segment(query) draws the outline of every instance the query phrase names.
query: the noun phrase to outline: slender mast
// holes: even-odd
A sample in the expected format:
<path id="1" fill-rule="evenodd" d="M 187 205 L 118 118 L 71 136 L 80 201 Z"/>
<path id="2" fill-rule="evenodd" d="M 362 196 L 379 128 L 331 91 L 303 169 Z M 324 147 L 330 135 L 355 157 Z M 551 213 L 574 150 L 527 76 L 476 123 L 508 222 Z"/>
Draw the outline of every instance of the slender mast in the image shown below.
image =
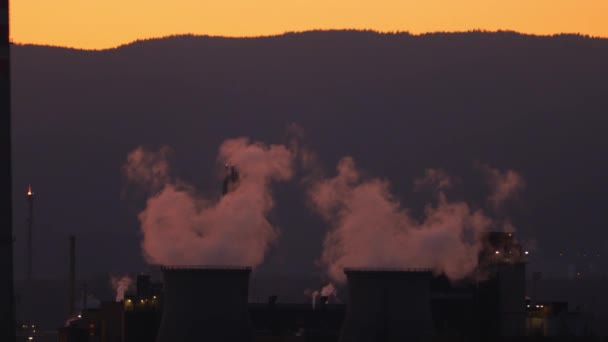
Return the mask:
<path id="1" fill-rule="evenodd" d="M 28 210 L 27 227 L 28 225 L 27 238 L 27 273 L 26 278 L 29 282 L 32 278 L 33 252 L 33 242 L 32 242 L 34 211 L 34 194 L 31 186 L 29 184 L 27 194 Z"/>

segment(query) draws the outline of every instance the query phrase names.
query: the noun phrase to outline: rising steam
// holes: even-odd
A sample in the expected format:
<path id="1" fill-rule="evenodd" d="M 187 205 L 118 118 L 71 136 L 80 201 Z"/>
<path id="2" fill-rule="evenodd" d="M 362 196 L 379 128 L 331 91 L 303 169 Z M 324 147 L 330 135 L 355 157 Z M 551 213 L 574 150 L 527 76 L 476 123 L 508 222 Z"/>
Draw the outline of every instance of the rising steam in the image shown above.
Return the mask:
<path id="1" fill-rule="evenodd" d="M 262 263 L 267 248 L 278 237 L 278 229 L 272 226 L 266 217 L 274 205 L 270 189 L 271 182 L 289 180 L 292 176 L 292 153 L 283 145 L 267 145 L 260 143 L 252 143 L 243 138 L 224 141 L 219 150 L 219 159 L 224 164 L 234 165 L 239 171 L 239 182 L 236 188 L 217 200 L 198 194 L 192 186 L 183 181 L 171 177 L 167 157 L 169 149 L 165 147 L 156 153 L 139 148 L 129 154 L 124 170 L 129 180 L 141 186 L 147 186 L 151 194 L 147 201 L 147 206 L 139 215 L 143 239 L 142 243 L 143 253 L 147 261 L 154 264 L 187 266 L 200 265 L 215 265 L 219 266 L 238 265 L 257 266 Z"/>
<path id="2" fill-rule="evenodd" d="M 313 311 L 316 307 L 317 301 L 320 297 L 325 297 L 326 303 L 332 299 L 337 302 L 341 302 L 340 301 L 337 295 L 338 295 L 338 291 L 336 287 L 331 283 L 329 283 L 321 288 L 320 290 L 315 290 L 308 288 L 304 291 L 304 295 L 311 298 L 312 302 L 312 307 Z"/>
<path id="3" fill-rule="evenodd" d="M 469 277 L 477 266 L 478 254 L 483 244 L 482 234 L 496 223 L 479 209 L 474 209 L 465 202 L 455 202 L 448 199 L 444 191 L 452 184 L 445 172 L 437 170 L 427 170 L 424 178 L 415 182 L 416 187 L 432 187 L 437 194 L 437 203 L 426 205 L 423 219 L 415 219 L 409 210 L 402 207 L 401 203 L 390 193 L 388 181 L 379 179 L 363 180 L 352 158 L 346 157 L 339 162 L 337 169 L 338 173 L 334 178 L 321 180 L 312 185 L 309 192 L 314 208 L 332 226 L 324 239 L 321 261 L 331 279 L 340 283 L 346 281 L 343 271 L 344 267 L 375 268 L 431 268 L 436 273 L 443 273 L 453 280 L 459 280 Z M 496 180 L 510 182 L 513 176 Z M 509 187 L 497 184 L 498 189 L 506 189 Z"/>
<path id="4" fill-rule="evenodd" d="M 486 180 L 491 189 L 491 193 L 488 197 L 488 202 L 493 206 L 495 210 L 501 209 L 507 200 L 514 197 L 524 189 L 525 185 L 523 177 L 516 172 L 512 170 L 501 171 L 484 164 L 478 164 L 478 166 L 486 176 Z"/>
<path id="5" fill-rule="evenodd" d="M 115 300 L 117 302 L 123 301 L 125 294 L 131 286 L 133 282 L 132 278 L 126 275 L 121 277 L 115 276 L 110 276 L 110 280 L 112 287 L 116 293 Z"/>

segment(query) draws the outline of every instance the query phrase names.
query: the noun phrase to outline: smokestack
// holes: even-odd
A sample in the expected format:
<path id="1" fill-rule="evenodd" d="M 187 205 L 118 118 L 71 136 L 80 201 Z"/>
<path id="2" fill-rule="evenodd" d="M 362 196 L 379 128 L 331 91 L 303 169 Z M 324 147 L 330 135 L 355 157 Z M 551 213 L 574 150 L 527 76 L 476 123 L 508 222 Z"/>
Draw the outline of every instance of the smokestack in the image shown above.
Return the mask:
<path id="1" fill-rule="evenodd" d="M 225 177 L 223 183 L 223 187 L 222 191 L 223 195 L 225 195 L 230 192 L 234 190 L 237 187 L 239 179 L 239 175 L 237 170 L 235 166 L 227 165 L 226 164 Z"/>
<path id="2" fill-rule="evenodd" d="M 88 287 L 87 283 L 84 283 L 83 286 L 83 291 L 82 306 L 83 310 L 87 310 L 88 308 Z"/>
<path id="3" fill-rule="evenodd" d="M 164 303 L 163 314 L 156 342 L 172 342 L 176 341 L 185 342 L 213 341 L 248 342 L 253 341 L 253 332 L 248 309 L 248 290 L 251 268 L 247 267 L 239 268 L 185 268 L 163 267 L 164 283 Z"/>
<path id="4" fill-rule="evenodd" d="M 329 302 L 329 297 L 327 296 L 320 296 L 319 299 L 319 308 L 323 310 L 324 308 L 325 310 L 326 306 Z"/>
<path id="5" fill-rule="evenodd" d="M 27 198 L 28 207 L 27 226 L 27 267 L 26 279 L 31 281 L 32 277 L 33 252 L 32 235 L 34 212 L 34 195 L 31 184 L 28 185 Z"/>
<path id="6" fill-rule="evenodd" d="M 352 269 L 345 269 L 349 294 L 346 315 L 339 342 L 425 341 L 430 339 L 432 332 L 432 321 L 430 305 L 430 283 L 432 275 L 431 271 L 424 270 Z"/>
<path id="7" fill-rule="evenodd" d="M 75 283 L 76 261 L 76 239 L 74 235 L 69 236 L 69 294 L 68 299 L 69 301 L 68 306 L 69 316 L 71 317 L 75 314 L 74 310 L 75 298 Z"/>
<path id="8" fill-rule="evenodd" d="M 136 284 L 137 296 L 141 298 L 142 297 L 143 297 L 147 298 L 152 296 L 152 285 L 151 276 L 146 274 L 141 274 L 137 276 L 136 280 Z"/>
<path id="9" fill-rule="evenodd" d="M 10 67 L 9 20 L 9 0 L 0 0 L 0 114 L 1 118 L 0 129 L 0 170 L 1 183 L 0 192 L 4 198 L 2 208 L 0 227 L 0 341 L 15 341 L 15 323 L 13 257 L 12 208 L 12 175 L 11 144 L 11 124 Z"/>

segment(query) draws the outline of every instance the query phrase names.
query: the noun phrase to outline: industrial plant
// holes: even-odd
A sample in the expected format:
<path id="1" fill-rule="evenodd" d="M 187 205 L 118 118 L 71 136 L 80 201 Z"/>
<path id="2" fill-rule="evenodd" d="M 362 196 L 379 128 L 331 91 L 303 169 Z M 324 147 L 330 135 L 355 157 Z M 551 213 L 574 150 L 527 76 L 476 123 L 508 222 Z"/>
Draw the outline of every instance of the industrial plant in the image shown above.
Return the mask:
<path id="1" fill-rule="evenodd" d="M 346 280 L 340 300 L 318 291 L 312 295 L 312 304 L 285 302 L 274 294 L 265 302 L 256 301 L 250 293 L 252 266 L 155 266 L 160 276 L 142 273 L 135 276 L 133 281 L 128 276 L 115 280 L 116 299 L 90 306 L 87 284 L 77 285 L 76 266 L 76 235 L 69 236 L 68 301 L 66 323 L 53 334 L 41 331 L 31 322 L 17 322 L 17 340 L 23 341 L 96 342 L 167 342 L 227 341 L 244 342 L 289 341 L 350 342 L 445 341 L 485 341 L 544 340 L 551 338 L 591 340 L 594 335 L 588 316 L 579 310 L 573 311 L 566 302 L 539 301 L 526 290 L 526 266 L 530 253 L 521 246 L 513 232 L 487 232 L 482 235 L 475 272 L 465 279 L 455 280 L 433 269 L 415 268 L 346 267 L 342 270 Z M 30 185 L 27 192 L 28 216 L 26 221 L 28 230 L 26 281 L 31 282 L 32 266 L 33 191 Z M 239 185 L 239 173 L 235 166 L 226 165 L 226 172 L 222 187 L 222 197 L 236 190 Z"/>
<path id="2" fill-rule="evenodd" d="M 582 315 L 571 311 L 565 302 L 539 302 L 526 296 L 525 269 L 528 255 L 516 241 L 512 233 L 487 233 L 485 247 L 479 254 L 479 270 L 472 278 L 456 283 L 427 269 L 344 268 L 347 281 L 343 303 L 330 302 L 328 296 L 317 296 L 312 304 L 284 303 L 276 296 L 269 297 L 266 303 L 252 302 L 249 292 L 251 267 L 160 267 L 163 279 L 155 282 L 150 275 L 141 274 L 136 277 L 135 286 L 118 302 L 103 302 L 99 307 L 82 310 L 69 319 L 58 332 L 59 342 L 119 342 L 220 341 L 334 341 L 338 342 L 395 341 L 476 341 L 533 340 L 551 337 L 589 338 L 591 334 Z"/>

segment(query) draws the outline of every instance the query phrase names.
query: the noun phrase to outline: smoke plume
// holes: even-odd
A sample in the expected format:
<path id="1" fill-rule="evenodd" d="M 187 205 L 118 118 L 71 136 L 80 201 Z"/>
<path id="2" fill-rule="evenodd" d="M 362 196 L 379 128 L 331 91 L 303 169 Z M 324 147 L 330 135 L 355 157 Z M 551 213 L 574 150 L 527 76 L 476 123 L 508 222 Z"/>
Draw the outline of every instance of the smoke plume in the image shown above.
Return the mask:
<path id="1" fill-rule="evenodd" d="M 308 289 L 304 291 L 305 295 L 310 296 L 312 300 L 312 305 L 313 311 L 316 307 L 316 303 L 319 296 L 323 297 L 327 297 L 328 302 L 330 298 L 334 298 L 335 301 L 339 301 L 338 297 L 337 296 L 338 292 L 336 288 L 333 284 L 329 283 L 320 290 L 313 290 L 315 291 Z"/>
<path id="2" fill-rule="evenodd" d="M 124 165 L 123 170 L 129 181 L 145 190 L 152 192 L 159 191 L 169 180 L 169 171 L 170 169 L 168 159 L 173 152 L 168 146 L 164 146 L 154 153 L 145 150 L 143 147 L 138 147 L 128 155 L 126 164 Z"/>
<path id="3" fill-rule="evenodd" d="M 501 209 L 506 201 L 516 196 L 524 189 L 525 185 L 523 177 L 518 173 L 510 169 L 503 172 L 484 164 L 480 164 L 479 167 L 486 177 L 486 180 L 491 189 L 491 193 L 487 201 L 497 210 Z"/>
<path id="4" fill-rule="evenodd" d="M 119 277 L 115 276 L 111 276 L 110 280 L 112 287 L 116 293 L 115 300 L 117 302 L 124 300 L 125 294 L 131 286 L 133 282 L 132 278 L 126 275 Z"/>
<path id="5" fill-rule="evenodd" d="M 477 266 L 479 252 L 483 244 L 482 236 L 495 222 L 480 210 L 472 208 L 465 201 L 454 202 L 449 200 L 444 191 L 451 183 L 445 172 L 437 170 L 427 170 L 424 178 L 415 182 L 416 186 L 432 186 L 437 193 L 437 203 L 427 205 L 422 218 L 414 218 L 410 210 L 403 207 L 390 191 L 388 181 L 376 178 L 363 180 L 352 158 L 346 157 L 339 162 L 336 176 L 329 179 L 323 179 L 313 184 L 309 190 L 309 195 L 314 208 L 331 226 L 323 242 L 323 251 L 320 261 L 332 280 L 341 283 L 346 280 L 343 271 L 344 267 L 371 268 L 430 268 L 436 273 L 443 273 L 453 280 L 459 280 L 469 277 Z"/>
<path id="6" fill-rule="evenodd" d="M 414 185 L 416 191 L 420 191 L 431 188 L 434 191 L 442 191 L 447 190 L 451 188 L 453 182 L 451 178 L 444 170 L 438 169 L 426 169 L 424 177 L 415 180 Z"/>
<path id="7" fill-rule="evenodd" d="M 260 143 L 251 143 L 246 137 L 224 141 L 219 150 L 219 160 L 225 164 L 235 166 L 238 171 L 238 186 L 219 199 L 214 199 L 198 194 L 192 186 L 185 182 L 171 177 L 167 158 L 167 147 L 155 153 L 138 148 L 129 155 L 125 168 L 127 177 L 136 184 L 145 185 L 154 191 L 147 201 L 147 207 L 138 215 L 143 235 L 142 247 L 144 256 L 149 263 L 180 266 L 209 265 L 226 266 L 237 265 L 260 266 L 269 245 L 278 237 L 278 229 L 271 224 L 266 217 L 274 205 L 270 187 L 272 181 L 286 181 L 292 177 L 292 153 L 283 145 L 267 145 Z"/>

